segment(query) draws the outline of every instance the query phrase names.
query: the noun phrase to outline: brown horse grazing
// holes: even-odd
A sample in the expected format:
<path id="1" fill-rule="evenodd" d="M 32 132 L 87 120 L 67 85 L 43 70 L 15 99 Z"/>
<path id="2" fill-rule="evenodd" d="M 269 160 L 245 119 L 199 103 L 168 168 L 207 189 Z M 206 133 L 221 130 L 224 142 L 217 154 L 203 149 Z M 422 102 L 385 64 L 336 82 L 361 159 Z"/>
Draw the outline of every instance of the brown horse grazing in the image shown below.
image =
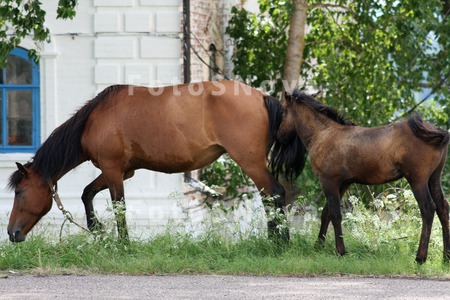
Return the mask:
<path id="1" fill-rule="evenodd" d="M 251 178 L 259 189 L 268 195 L 278 195 L 275 205 L 280 208 L 284 206 L 284 189 L 267 169 L 267 155 L 274 143 L 275 134 L 281 121 L 281 104 L 275 99 L 238 82 L 228 81 L 224 82 L 206 82 L 157 88 L 151 88 L 122 85 L 111 86 L 100 93 L 54 131 L 36 152 L 33 161 L 24 165 L 18 164 L 18 169 L 10 176 L 9 187 L 15 190 L 14 203 L 8 226 L 8 233 L 11 241 L 18 242 L 25 240 L 26 235 L 32 228 L 52 207 L 52 189 L 59 179 L 69 171 L 89 159 L 102 173 L 85 188 L 82 197 L 85 208 L 88 225 L 91 229 L 99 224 L 94 214 L 93 198 L 101 190 L 108 188 L 114 205 L 124 202 L 124 180 L 133 176 L 136 169 L 147 169 L 167 173 L 182 172 L 203 167 L 211 163 L 226 152 L 234 159 Z M 125 219 L 116 214 L 119 237 L 124 239 L 128 237 Z M 276 221 L 269 221 L 269 235 L 276 231 Z M 277 233 L 288 239 L 288 232 Z M 287 147 L 277 146 L 285 151 L 290 151 Z"/>
<path id="2" fill-rule="evenodd" d="M 327 201 L 322 213 L 319 240 L 324 242 L 330 219 L 334 227 L 337 252 L 342 255 L 346 252 L 342 236 L 340 199 L 352 182 L 371 185 L 382 184 L 405 177 L 410 185 L 420 208 L 423 224 L 416 262 L 421 263 L 426 262 L 429 239 L 435 210 L 443 227 L 444 260 L 450 259 L 449 208 L 441 187 L 441 175 L 446 161 L 449 139 L 449 133 L 421 120 L 418 116 L 412 116 L 407 120 L 383 126 L 368 128 L 360 127 L 344 119 L 332 108 L 316 101 L 313 97 L 295 91 L 292 96 L 286 94 L 286 103 L 283 109 L 283 119 L 277 134 L 279 141 L 289 143 L 296 134 L 303 143 L 310 154 L 311 165 L 319 180 Z"/>

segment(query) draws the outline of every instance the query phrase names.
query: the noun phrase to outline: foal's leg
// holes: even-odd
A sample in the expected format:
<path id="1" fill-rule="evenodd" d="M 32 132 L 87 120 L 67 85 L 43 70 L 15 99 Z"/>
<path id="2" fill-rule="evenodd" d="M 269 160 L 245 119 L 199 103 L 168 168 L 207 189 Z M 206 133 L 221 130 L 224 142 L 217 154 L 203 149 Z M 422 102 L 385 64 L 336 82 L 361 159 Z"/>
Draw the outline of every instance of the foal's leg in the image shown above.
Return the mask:
<path id="1" fill-rule="evenodd" d="M 321 216 L 321 224 L 318 239 L 319 244 L 323 243 L 325 241 L 328 228 L 329 224 L 331 220 L 330 215 L 328 201 L 327 201 L 324 206 Z M 351 184 L 346 184 L 341 186 L 339 193 L 341 198 L 346 191 L 350 185 Z"/>
<path id="2" fill-rule="evenodd" d="M 444 156 L 441 163 L 431 176 L 428 182 L 429 189 L 432 197 L 436 205 L 436 209 L 440 222 L 442 226 L 443 239 L 444 253 L 444 260 L 449 262 L 450 258 L 450 250 L 449 217 L 449 205 L 447 201 L 444 196 L 441 185 L 441 178 L 442 170 L 445 164 L 446 157 Z"/>
<path id="3" fill-rule="evenodd" d="M 340 205 L 340 200 L 339 189 L 337 184 L 327 180 L 321 179 L 320 181 L 327 200 L 328 211 L 329 219 L 324 220 L 327 221 L 331 220 L 334 228 L 336 248 L 337 252 L 341 255 L 345 255 L 345 247 L 343 239 L 342 227 L 341 223 L 342 221 L 342 217 Z M 321 231 L 322 229 L 323 223 L 321 226 Z"/>
<path id="4" fill-rule="evenodd" d="M 93 205 L 93 200 L 97 193 L 109 187 L 108 186 L 104 177 L 101 173 L 96 179 L 86 186 L 81 197 L 85 207 L 88 229 L 92 230 L 96 228 L 103 228 L 102 224 L 100 223 L 95 215 Z M 131 178 L 134 174 L 134 171 L 127 171 L 124 176 L 124 180 Z"/>
<path id="5" fill-rule="evenodd" d="M 328 201 L 327 200 L 322 211 L 321 216 L 321 222 L 318 238 L 319 245 L 320 244 L 324 242 L 325 242 L 327 232 L 329 224 L 331 220 L 330 218 Z"/>
<path id="6" fill-rule="evenodd" d="M 418 251 L 416 256 L 416 260 L 420 265 L 426 261 L 428 252 L 428 248 L 432 226 L 436 206 L 433 200 L 427 183 L 416 183 L 414 182 L 410 184 L 416 199 L 418 203 L 421 214 L 422 220 L 422 230 L 419 245 Z"/>

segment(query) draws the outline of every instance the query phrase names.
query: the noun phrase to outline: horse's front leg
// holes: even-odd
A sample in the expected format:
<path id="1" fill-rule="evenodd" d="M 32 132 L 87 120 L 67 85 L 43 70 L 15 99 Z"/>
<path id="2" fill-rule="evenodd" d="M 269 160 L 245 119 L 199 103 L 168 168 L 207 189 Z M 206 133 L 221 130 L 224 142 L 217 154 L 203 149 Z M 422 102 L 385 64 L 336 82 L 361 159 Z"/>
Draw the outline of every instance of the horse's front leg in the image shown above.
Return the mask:
<path id="1" fill-rule="evenodd" d="M 328 200 L 327 200 L 322 211 L 321 218 L 321 223 L 320 230 L 319 232 L 317 245 L 322 245 L 325 241 L 328 228 L 329 224 L 331 221 Z M 340 187 L 339 192 L 339 198 L 342 198 L 343 195 L 347 190 L 350 185 L 351 184 L 345 184 Z"/>
<path id="2" fill-rule="evenodd" d="M 124 189 L 123 180 L 125 176 L 119 170 L 115 169 L 108 169 L 106 170 L 102 170 L 104 177 L 110 191 L 113 209 L 115 216 L 118 232 L 119 239 L 126 242 L 129 236 L 127 227 L 126 218 L 126 210 L 124 194 Z"/>
<path id="3" fill-rule="evenodd" d="M 87 222 L 88 227 L 91 231 L 97 229 L 103 229 L 103 225 L 99 222 L 95 214 L 93 204 L 93 200 L 96 194 L 101 191 L 108 187 L 102 173 L 97 178 L 93 180 L 90 184 L 86 186 L 81 197 L 85 207 Z"/>
<path id="4" fill-rule="evenodd" d="M 345 247 L 343 238 L 342 227 L 342 217 L 340 205 L 340 195 L 338 186 L 332 182 L 322 179 L 320 181 L 327 200 L 327 205 L 324 207 L 328 207 L 328 212 L 329 218 L 322 219 L 322 222 L 328 222 L 331 220 L 334 229 L 335 235 L 336 251 L 341 255 L 345 255 Z M 321 235 L 325 238 L 326 231 L 325 226 L 329 226 L 322 223 L 321 228 Z"/>
<path id="5" fill-rule="evenodd" d="M 87 225 L 90 230 L 103 229 L 103 226 L 95 214 L 93 204 L 93 199 L 100 191 L 105 190 L 108 186 L 103 174 L 102 173 L 88 185 L 85 188 L 81 197 L 85 208 L 87 223 Z M 129 171 L 125 173 L 123 180 L 129 179 L 134 175 L 134 171 Z"/>

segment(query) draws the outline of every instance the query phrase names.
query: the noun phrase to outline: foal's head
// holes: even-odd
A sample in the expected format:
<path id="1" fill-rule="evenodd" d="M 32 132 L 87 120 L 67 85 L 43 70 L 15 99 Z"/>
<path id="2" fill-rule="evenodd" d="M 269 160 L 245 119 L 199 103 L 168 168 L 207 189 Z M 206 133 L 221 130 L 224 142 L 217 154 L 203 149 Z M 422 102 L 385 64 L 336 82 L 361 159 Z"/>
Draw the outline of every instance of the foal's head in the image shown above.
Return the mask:
<path id="1" fill-rule="evenodd" d="M 296 135 L 294 117 L 295 112 L 294 108 L 295 104 L 304 101 L 308 102 L 315 101 L 314 98 L 322 92 L 320 91 L 312 95 L 308 95 L 300 92 L 295 89 L 292 95 L 285 91 L 285 103 L 283 107 L 282 121 L 277 132 L 277 137 L 280 142 L 284 144 L 289 144 Z"/>
<path id="2" fill-rule="evenodd" d="M 355 123 L 345 118 L 334 108 L 318 101 L 315 99 L 321 92 L 320 90 L 317 94 L 310 95 L 294 90 L 292 95 L 286 93 L 285 96 L 286 101 L 283 107 L 283 117 L 278 134 L 280 141 L 289 140 L 294 133 L 295 135 L 295 127 L 294 118 L 298 118 L 300 117 L 295 113 L 307 107 L 308 108 L 338 124 L 346 126 L 355 126 Z"/>
<path id="3" fill-rule="evenodd" d="M 16 162 L 18 169 L 10 176 L 9 187 L 14 188 L 15 194 L 13 208 L 11 213 L 7 230 L 9 237 L 12 242 L 21 242 L 25 240 L 27 234 L 40 219 L 50 210 L 52 205 L 51 192 L 49 184 L 42 179 L 42 177 L 31 168 L 31 162 L 24 165 Z"/>
<path id="4" fill-rule="evenodd" d="M 292 95 L 286 92 L 285 93 L 285 102 L 282 109 L 282 120 L 277 132 L 277 140 L 284 144 L 288 144 L 292 141 L 296 134 L 293 114 L 291 110 L 292 102 Z"/>

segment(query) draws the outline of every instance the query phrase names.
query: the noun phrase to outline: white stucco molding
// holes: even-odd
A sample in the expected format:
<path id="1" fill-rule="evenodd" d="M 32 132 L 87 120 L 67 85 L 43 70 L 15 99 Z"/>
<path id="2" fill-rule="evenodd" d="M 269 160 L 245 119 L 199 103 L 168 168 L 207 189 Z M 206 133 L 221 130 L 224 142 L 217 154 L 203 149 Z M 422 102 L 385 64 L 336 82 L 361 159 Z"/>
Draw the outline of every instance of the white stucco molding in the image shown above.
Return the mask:
<path id="1" fill-rule="evenodd" d="M 41 45 L 40 74 L 40 89 L 41 129 L 41 141 L 44 141 L 51 133 L 57 125 L 57 83 L 58 79 L 57 74 L 57 64 L 56 60 L 58 55 L 57 47 L 55 38 L 52 38 L 49 43 L 44 43 Z"/>

